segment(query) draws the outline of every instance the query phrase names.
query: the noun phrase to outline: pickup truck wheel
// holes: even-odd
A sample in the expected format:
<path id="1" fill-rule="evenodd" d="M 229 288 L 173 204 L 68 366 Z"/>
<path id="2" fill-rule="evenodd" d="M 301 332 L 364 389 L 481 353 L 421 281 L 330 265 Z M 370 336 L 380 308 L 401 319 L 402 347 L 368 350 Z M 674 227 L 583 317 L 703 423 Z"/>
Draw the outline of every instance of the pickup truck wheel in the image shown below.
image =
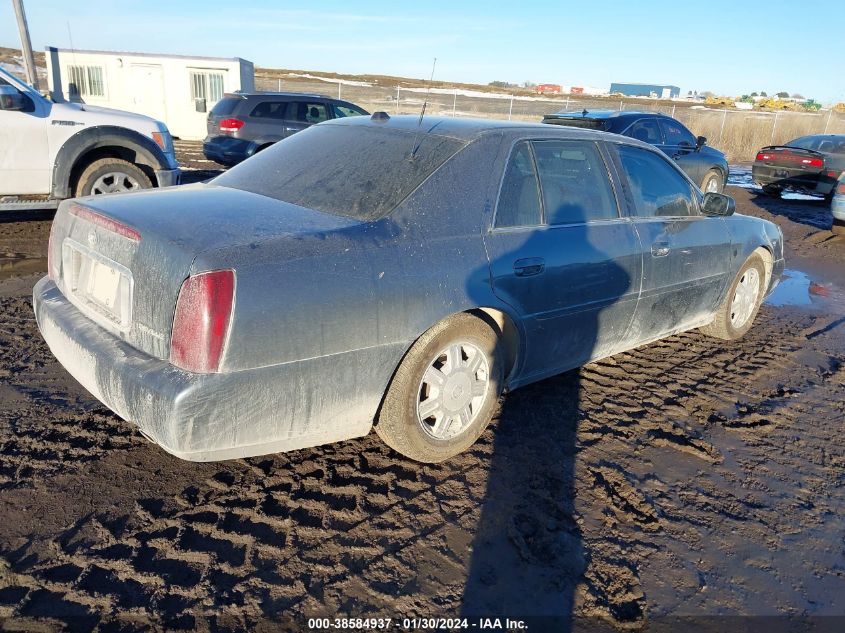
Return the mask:
<path id="1" fill-rule="evenodd" d="M 469 314 L 461 313 L 448 318 L 426 331 L 412 346 L 399 366 L 389 386 L 375 426 L 376 432 L 387 445 L 409 458 L 426 463 L 440 462 L 469 448 L 487 427 L 496 408 L 501 391 L 503 368 L 503 355 L 498 335 L 485 322 Z"/>
<path id="2" fill-rule="evenodd" d="M 93 162 L 83 171 L 78 180 L 75 192 L 76 197 L 138 190 L 152 188 L 152 183 L 149 177 L 137 166 L 121 159 L 109 158 L 104 158 Z"/>
<path id="3" fill-rule="evenodd" d="M 744 264 L 737 275 L 718 310 L 712 323 L 699 329 L 705 334 L 724 340 L 735 340 L 741 338 L 750 328 L 756 316 L 765 294 L 765 265 L 760 255 L 754 253 Z"/>
<path id="4" fill-rule="evenodd" d="M 715 169 L 710 169 L 707 173 L 701 183 L 701 190 L 706 193 L 709 192 L 721 193 L 724 189 L 724 182 L 720 173 L 720 172 Z"/>

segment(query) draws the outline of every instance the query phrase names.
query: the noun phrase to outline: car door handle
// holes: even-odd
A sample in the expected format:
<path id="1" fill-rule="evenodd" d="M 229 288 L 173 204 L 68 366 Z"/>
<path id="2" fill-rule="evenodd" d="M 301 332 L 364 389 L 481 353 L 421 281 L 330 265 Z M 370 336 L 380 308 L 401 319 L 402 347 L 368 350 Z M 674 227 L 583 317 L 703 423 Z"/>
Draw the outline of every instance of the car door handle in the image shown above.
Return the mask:
<path id="1" fill-rule="evenodd" d="M 668 242 L 661 242 L 654 242 L 651 247 L 651 252 L 653 257 L 663 257 L 667 256 L 670 252 L 670 248 Z"/>
<path id="2" fill-rule="evenodd" d="M 513 267 L 516 276 L 523 277 L 531 276 L 541 274 L 544 270 L 545 266 L 545 262 L 543 258 L 523 258 L 514 262 Z"/>

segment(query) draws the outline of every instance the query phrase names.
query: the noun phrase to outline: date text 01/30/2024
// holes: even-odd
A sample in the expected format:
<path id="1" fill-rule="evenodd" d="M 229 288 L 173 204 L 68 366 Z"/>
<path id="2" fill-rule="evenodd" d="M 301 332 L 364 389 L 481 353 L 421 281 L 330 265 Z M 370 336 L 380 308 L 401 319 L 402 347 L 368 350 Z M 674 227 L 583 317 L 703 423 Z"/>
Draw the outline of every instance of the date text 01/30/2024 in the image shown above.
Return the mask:
<path id="1" fill-rule="evenodd" d="M 351 631 L 396 629 L 403 630 L 484 630 L 517 631 L 527 630 L 528 626 L 523 620 L 504 618 L 393 618 L 309 618 L 308 623 L 308 629 L 312 631 L 345 630 Z"/>

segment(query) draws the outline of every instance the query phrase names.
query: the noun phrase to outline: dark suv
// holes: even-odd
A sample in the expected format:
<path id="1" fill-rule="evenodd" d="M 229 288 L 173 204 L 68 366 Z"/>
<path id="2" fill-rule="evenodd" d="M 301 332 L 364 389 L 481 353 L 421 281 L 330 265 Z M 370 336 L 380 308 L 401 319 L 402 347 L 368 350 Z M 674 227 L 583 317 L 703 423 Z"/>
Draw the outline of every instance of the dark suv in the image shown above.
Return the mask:
<path id="1" fill-rule="evenodd" d="M 203 152 L 206 158 L 227 166 L 232 166 L 286 137 L 317 123 L 331 119 L 370 114 L 366 110 L 348 102 L 316 94 L 294 93 L 242 93 L 226 94 L 210 111 L 207 121 L 207 135 L 203 144 Z"/>
<path id="2" fill-rule="evenodd" d="M 620 134 L 641 140 L 657 147 L 677 162 L 678 166 L 705 192 L 722 192 L 728 176 L 728 164 L 724 153 L 706 145 L 706 138 L 700 136 L 696 137 L 682 124 L 674 118 L 655 112 L 615 111 L 586 111 L 574 112 L 565 111 L 544 116 L 543 123 L 565 125 L 600 130 Z"/>

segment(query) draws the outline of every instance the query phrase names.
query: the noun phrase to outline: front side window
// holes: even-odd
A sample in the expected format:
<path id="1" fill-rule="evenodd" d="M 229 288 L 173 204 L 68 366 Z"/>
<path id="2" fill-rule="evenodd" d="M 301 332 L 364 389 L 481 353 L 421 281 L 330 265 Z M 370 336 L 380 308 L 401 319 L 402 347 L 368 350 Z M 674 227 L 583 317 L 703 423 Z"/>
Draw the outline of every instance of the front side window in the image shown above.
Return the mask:
<path id="1" fill-rule="evenodd" d="M 660 125 L 663 131 L 664 138 L 667 145 L 680 146 L 695 147 L 696 141 L 692 133 L 677 121 L 662 119 Z"/>
<path id="2" fill-rule="evenodd" d="M 103 68 L 96 66 L 90 66 L 72 65 L 68 67 L 68 92 L 71 99 L 83 97 L 105 97 L 105 86 Z"/>
<path id="3" fill-rule="evenodd" d="M 215 103 L 223 97 L 223 87 L 224 81 L 222 73 L 205 71 L 190 71 L 191 100 L 204 99 L 209 103 Z"/>
<path id="4" fill-rule="evenodd" d="M 360 116 L 367 114 L 360 109 L 349 106 L 337 104 L 332 104 L 335 119 L 336 118 L 342 118 L 354 116 Z"/>
<path id="5" fill-rule="evenodd" d="M 636 215 L 642 217 L 657 217 L 698 215 L 690 184 L 678 171 L 675 167 L 655 152 L 642 148 L 619 144 L 618 151 L 623 170 L 628 182 L 635 207 Z"/>
<path id="6" fill-rule="evenodd" d="M 533 141 L 533 145 L 542 191 L 546 223 L 552 225 L 579 223 L 593 220 L 612 219 L 619 217 L 606 166 L 595 144 L 588 141 L 551 141 Z"/>
<path id="7" fill-rule="evenodd" d="M 524 141 L 516 145 L 508 163 L 502 184 L 496 211 L 495 228 L 526 226 L 535 226 L 541 224 L 541 209 L 538 183 L 534 161 L 529 143 Z"/>
<path id="8" fill-rule="evenodd" d="M 658 145 L 663 143 L 663 138 L 657 120 L 653 118 L 639 120 L 632 124 L 625 133 L 625 135 L 651 144 Z"/>
<path id="9" fill-rule="evenodd" d="M 250 117 L 255 118 L 282 119 L 285 118 L 288 105 L 288 102 L 267 101 L 257 104 L 250 114 Z"/>

